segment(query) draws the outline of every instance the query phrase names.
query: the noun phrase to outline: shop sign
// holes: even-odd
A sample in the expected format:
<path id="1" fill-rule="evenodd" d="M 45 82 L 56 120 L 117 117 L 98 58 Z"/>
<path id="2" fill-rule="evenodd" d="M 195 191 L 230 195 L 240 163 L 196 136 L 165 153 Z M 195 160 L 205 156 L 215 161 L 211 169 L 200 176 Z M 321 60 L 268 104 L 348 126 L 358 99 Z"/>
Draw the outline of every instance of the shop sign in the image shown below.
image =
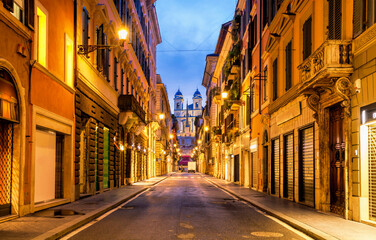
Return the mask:
<path id="1" fill-rule="evenodd" d="M 375 103 L 362 107 L 361 108 L 361 123 L 364 124 L 371 122 L 376 121 L 376 103 Z"/>

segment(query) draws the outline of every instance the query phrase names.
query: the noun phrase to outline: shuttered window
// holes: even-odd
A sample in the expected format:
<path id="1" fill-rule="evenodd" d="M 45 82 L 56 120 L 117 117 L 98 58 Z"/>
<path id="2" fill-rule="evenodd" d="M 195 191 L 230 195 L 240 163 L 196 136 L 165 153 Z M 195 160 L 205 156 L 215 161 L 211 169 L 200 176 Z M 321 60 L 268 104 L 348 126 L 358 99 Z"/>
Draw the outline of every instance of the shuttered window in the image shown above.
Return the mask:
<path id="1" fill-rule="evenodd" d="M 303 60 L 304 60 L 311 55 L 312 49 L 312 19 L 311 17 L 307 19 L 303 25 Z"/>
<path id="2" fill-rule="evenodd" d="M 97 52 L 97 70 L 101 72 L 102 71 L 103 71 L 105 56 L 104 58 L 105 52 L 105 50 L 103 49 L 98 49 Z M 102 45 L 104 44 L 104 40 L 103 25 L 101 25 L 101 26 L 97 28 L 97 45 Z"/>
<path id="3" fill-rule="evenodd" d="M 285 51 L 286 65 L 285 74 L 285 89 L 286 91 L 290 89 L 292 85 L 292 48 L 291 44 L 292 46 L 291 40 L 287 45 Z"/>
<path id="4" fill-rule="evenodd" d="M 278 92 L 277 94 L 278 89 L 277 86 L 278 88 L 277 82 L 278 84 L 278 76 L 277 78 L 278 70 L 278 58 L 274 60 L 273 65 L 273 100 L 276 100 L 278 97 Z"/>
<path id="5" fill-rule="evenodd" d="M 27 0 L 25 4 L 25 11 L 26 15 L 25 20 L 26 18 L 26 23 L 25 23 L 29 28 L 34 29 L 34 7 L 35 5 L 34 0 Z"/>
<path id="6" fill-rule="evenodd" d="M 269 15 L 268 8 L 269 10 L 268 4 L 268 0 L 262 0 L 262 15 L 263 23 L 262 21 L 263 27 L 264 29 L 266 25 L 267 23 L 268 25 L 269 19 Z"/>
<path id="7" fill-rule="evenodd" d="M 124 71 L 125 70 L 121 69 L 121 75 L 120 82 L 121 92 L 120 92 L 122 96 L 124 93 Z"/>
<path id="8" fill-rule="evenodd" d="M 107 49 L 105 51 L 104 69 L 103 73 L 109 83 L 110 81 L 109 75 L 110 65 L 110 51 L 111 50 Z M 107 37 L 104 33 L 104 44 L 107 44 Z"/>
<path id="9" fill-rule="evenodd" d="M 114 87 L 115 91 L 118 91 L 118 73 L 117 75 L 118 61 L 116 57 L 114 59 L 114 67 L 113 65 L 114 73 L 113 79 L 114 81 Z"/>
<path id="10" fill-rule="evenodd" d="M 330 0 L 328 1 L 329 5 L 329 20 L 328 27 L 329 35 L 329 39 L 341 39 L 342 10 L 342 0 Z"/>
<path id="11" fill-rule="evenodd" d="M 266 66 L 264 70 L 264 75 L 262 79 L 263 83 L 263 102 L 266 102 L 268 98 L 268 70 Z"/>
<path id="12" fill-rule="evenodd" d="M 300 145 L 299 168 L 299 201 L 311 206 L 314 206 L 314 137 L 313 126 L 305 129 L 300 130 L 300 142 L 299 147 Z"/>
<path id="13" fill-rule="evenodd" d="M 289 134 L 284 136 L 284 149 L 283 170 L 283 194 L 284 198 L 293 199 L 294 183 L 294 161 L 293 140 L 293 134 Z"/>
<path id="14" fill-rule="evenodd" d="M 85 47 L 86 46 L 88 45 L 89 35 L 89 17 L 88 12 L 84 5 L 82 15 L 82 43 Z"/>
<path id="15" fill-rule="evenodd" d="M 279 139 L 276 139 L 272 140 L 272 150 L 271 169 L 271 194 L 275 194 L 275 195 L 279 196 L 279 187 L 280 183 L 279 176 L 280 176 L 279 172 L 280 166 L 279 167 L 280 155 L 280 143 Z"/>

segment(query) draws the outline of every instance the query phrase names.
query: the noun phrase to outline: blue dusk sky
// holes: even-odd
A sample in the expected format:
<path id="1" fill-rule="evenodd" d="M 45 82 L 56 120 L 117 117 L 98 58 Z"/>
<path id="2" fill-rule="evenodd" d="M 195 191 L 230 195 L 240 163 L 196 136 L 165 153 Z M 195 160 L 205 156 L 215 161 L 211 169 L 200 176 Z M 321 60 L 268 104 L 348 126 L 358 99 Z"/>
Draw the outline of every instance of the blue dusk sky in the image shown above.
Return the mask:
<path id="1" fill-rule="evenodd" d="M 169 97 L 171 112 L 173 115 L 173 101 L 174 95 L 179 88 L 184 96 L 185 104 L 188 100 L 191 105 L 194 92 L 198 88 L 203 97 L 203 107 L 205 104 L 205 88 L 201 85 L 205 66 L 206 55 L 213 53 L 215 49 L 219 34 L 220 29 L 222 24 L 229 21 L 233 18 L 237 0 L 157 0 L 155 4 L 162 38 L 162 43 L 157 46 L 157 73 L 161 75 L 162 82 L 166 85 Z"/>

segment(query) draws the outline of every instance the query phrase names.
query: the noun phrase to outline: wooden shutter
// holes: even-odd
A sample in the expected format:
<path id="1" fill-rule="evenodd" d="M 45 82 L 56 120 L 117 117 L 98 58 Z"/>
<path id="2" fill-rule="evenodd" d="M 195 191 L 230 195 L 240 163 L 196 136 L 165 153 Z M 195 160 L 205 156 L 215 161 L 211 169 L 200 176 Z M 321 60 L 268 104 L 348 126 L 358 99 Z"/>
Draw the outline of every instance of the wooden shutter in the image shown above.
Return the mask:
<path id="1" fill-rule="evenodd" d="M 124 71 L 125 70 L 121 69 L 121 77 L 120 82 L 121 92 L 120 92 L 122 96 L 124 93 Z"/>
<path id="2" fill-rule="evenodd" d="M 25 23 L 29 28 L 34 29 L 34 0 L 29 0 L 25 1 L 25 10 L 26 18 L 25 16 L 26 23 Z"/>
<path id="3" fill-rule="evenodd" d="M 303 25 L 303 60 L 304 60 L 311 55 L 312 49 L 312 19 L 310 16 Z"/>
<path id="4" fill-rule="evenodd" d="M 277 89 L 278 85 L 277 86 L 278 78 L 277 76 L 278 72 L 278 58 L 274 60 L 273 65 L 273 100 L 276 100 L 278 97 Z"/>
<path id="5" fill-rule="evenodd" d="M 329 39 L 341 39 L 342 10 L 342 0 L 329 0 L 329 21 L 328 25 L 329 35 Z"/>
<path id="6" fill-rule="evenodd" d="M 275 194 L 275 195 L 279 196 L 279 187 L 280 183 L 279 178 L 280 175 L 279 172 L 280 150 L 279 146 L 280 142 L 279 139 L 274 139 L 276 140 L 272 140 L 272 153 L 271 172 L 272 176 L 271 177 L 271 194 Z"/>
<path id="7" fill-rule="evenodd" d="M 300 131 L 300 145 L 299 143 L 300 148 L 299 171 L 299 201 L 314 207 L 314 136 L 313 127 L 309 127 Z"/>
<path id="8" fill-rule="evenodd" d="M 361 34 L 363 30 L 363 0 L 354 0 L 353 5 L 353 34 L 354 38 Z"/>
<path id="9" fill-rule="evenodd" d="M 97 52 L 97 68 L 99 72 L 103 71 L 104 55 L 104 49 L 98 49 Z M 97 29 L 97 45 L 103 45 L 104 41 L 103 29 L 103 25 L 102 25 L 98 28 Z"/>
<path id="10" fill-rule="evenodd" d="M 11 0 L 3 0 L 3 4 L 4 8 L 10 11 L 11 12 L 13 12 L 13 2 L 15 1 Z"/>
<path id="11" fill-rule="evenodd" d="M 284 159 L 283 174 L 284 172 L 283 181 L 284 185 L 283 194 L 284 197 L 289 199 L 293 199 L 294 185 L 294 160 L 293 139 L 293 134 L 289 134 L 289 135 L 284 136 Z"/>
<path id="12" fill-rule="evenodd" d="M 290 89 L 292 85 L 292 50 L 292 46 L 291 40 L 287 45 L 285 51 L 286 63 L 286 72 L 285 70 L 286 76 L 285 74 L 286 80 L 286 84 L 285 89 L 286 91 Z"/>

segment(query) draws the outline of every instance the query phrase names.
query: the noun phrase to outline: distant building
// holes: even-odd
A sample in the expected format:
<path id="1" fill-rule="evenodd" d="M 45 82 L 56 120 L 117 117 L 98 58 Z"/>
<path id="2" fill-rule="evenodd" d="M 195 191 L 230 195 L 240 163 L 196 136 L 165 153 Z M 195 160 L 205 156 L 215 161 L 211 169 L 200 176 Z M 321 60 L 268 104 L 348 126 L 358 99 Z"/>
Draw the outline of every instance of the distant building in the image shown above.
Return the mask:
<path id="1" fill-rule="evenodd" d="M 177 120 L 179 128 L 177 135 L 178 141 L 182 152 L 182 156 L 190 156 L 192 148 L 195 144 L 194 142 L 196 129 L 195 125 L 195 121 L 196 117 L 201 117 L 202 113 L 202 98 L 201 94 L 197 88 L 191 101 L 194 103 L 190 104 L 186 103 L 186 108 L 184 108 L 184 99 L 183 95 L 180 90 L 177 91 L 174 98 L 174 114 Z"/>

